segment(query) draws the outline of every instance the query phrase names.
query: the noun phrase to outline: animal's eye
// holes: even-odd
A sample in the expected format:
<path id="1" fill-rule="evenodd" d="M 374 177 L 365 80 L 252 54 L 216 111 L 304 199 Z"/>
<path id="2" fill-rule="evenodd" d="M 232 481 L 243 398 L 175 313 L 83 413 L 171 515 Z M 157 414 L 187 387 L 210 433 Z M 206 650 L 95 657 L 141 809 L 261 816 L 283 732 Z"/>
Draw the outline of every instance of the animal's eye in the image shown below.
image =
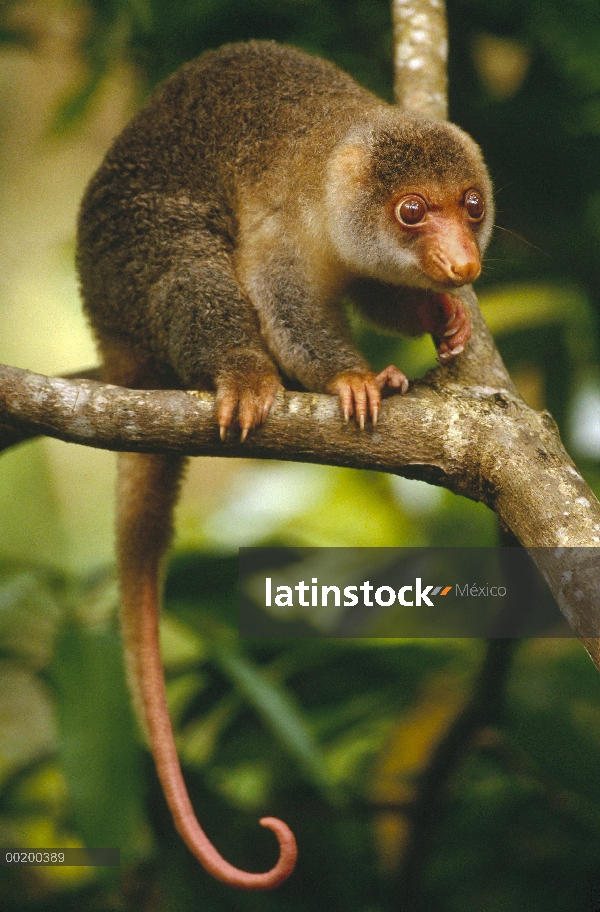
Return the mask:
<path id="1" fill-rule="evenodd" d="M 414 195 L 411 195 L 400 200 L 395 207 L 395 213 L 398 220 L 403 224 L 411 226 L 420 223 L 425 217 L 427 213 L 427 206 L 422 198 Z"/>
<path id="2" fill-rule="evenodd" d="M 479 192 L 473 189 L 471 189 L 466 192 L 464 203 L 469 217 L 474 221 L 480 221 L 483 217 L 485 209 L 483 200 Z"/>

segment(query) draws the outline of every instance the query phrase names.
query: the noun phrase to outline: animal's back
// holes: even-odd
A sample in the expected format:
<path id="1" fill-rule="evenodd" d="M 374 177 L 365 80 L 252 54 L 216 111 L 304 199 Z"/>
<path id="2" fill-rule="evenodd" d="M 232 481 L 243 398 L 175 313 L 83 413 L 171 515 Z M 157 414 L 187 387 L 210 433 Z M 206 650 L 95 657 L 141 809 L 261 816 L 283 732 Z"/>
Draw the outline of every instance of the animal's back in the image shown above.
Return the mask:
<path id="1" fill-rule="evenodd" d="M 296 142 L 311 132 L 315 138 L 314 156 L 348 125 L 356 120 L 356 109 L 381 103 L 332 63 L 287 46 L 258 41 L 228 45 L 207 53 L 183 67 L 163 83 L 116 140 L 92 182 L 82 208 L 88 214 L 91 194 L 99 188 L 116 187 L 128 197 L 141 189 L 156 191 L 210 191 L 216 179 L 227 192 L 235 192 L 235 178 L 251 182 L 282 160 L 287 162 Z"/>
<path id="2" fill-rule="evenodd" d="M 241 194 L 264 181 L 275 187 L 301 183 L 307 141 L 310 149 L 310 175 L 315 175 L 315 160 L 326 157 L 337 140 L 355 120 L 358 111 L 381 103 L 333 64 L 289 47 L 270 42 L 252 42 L 228 45 L 187 64 L 165 81 L 117 138 L 86 191 L 80 211 L 77 258 L 84 304 L 97 330 L 110 329 L 135 334 L 139 316 L 131 306 L 169 267 L 174 246 L 208 228 L 234 246 L 237 228 L 236 208 Z"/>

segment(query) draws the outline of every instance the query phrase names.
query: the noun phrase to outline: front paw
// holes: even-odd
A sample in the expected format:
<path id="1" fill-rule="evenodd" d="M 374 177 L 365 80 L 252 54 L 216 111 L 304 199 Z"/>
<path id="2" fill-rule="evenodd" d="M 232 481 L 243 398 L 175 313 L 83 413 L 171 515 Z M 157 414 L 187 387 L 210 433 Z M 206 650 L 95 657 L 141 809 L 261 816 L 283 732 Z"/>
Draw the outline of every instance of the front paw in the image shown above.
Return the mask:
<path id="1" fill-rule="evenodd" d="M 408 388 L 408 380 L 402 372 L 394 366 L 389 366 L 377 374 L 370 371 L 348 371 L 338 374 L 326 387 L 327 392 L 339 395 L 345 421 L 348 422 L 351 416 L 355 415 L 361 429 L 364 429 L 367 416 L 371 417 L 373 424 L 377 423 L 382 395 L 385 390 L 406 392 Z"/>
<path id="2" fill-rule="evenodd" d="M 423 328 L 433 336 L 437 347 L 438 361 L 443 364 L 448 362 L 462 352 L 471 334 L 469 314 L 462 300 L 449 294 L 430 295 L 418 306 L 417 313 Z"/>
<path id="3" fill-rule="evenodd" d="M 229 373 L 218 379 L 216 385 L 216 410 L 221 440 L 225 440 L 228 429 L 236 415 L 240 430 L 240 440 L 244 442 L 250 430 L 265 422 L 274 401 L 275 396 L 283 387 L 278 376 L 269 372 L 256 372 L 250 371 L 246 374 Z"/>

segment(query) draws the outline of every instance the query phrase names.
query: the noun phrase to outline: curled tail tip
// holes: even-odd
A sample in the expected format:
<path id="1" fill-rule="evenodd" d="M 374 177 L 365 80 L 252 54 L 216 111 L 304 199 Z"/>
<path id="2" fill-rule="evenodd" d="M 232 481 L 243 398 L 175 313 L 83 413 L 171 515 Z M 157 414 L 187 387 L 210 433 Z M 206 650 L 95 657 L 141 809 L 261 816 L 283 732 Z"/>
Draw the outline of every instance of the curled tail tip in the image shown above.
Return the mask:
<path id="1" fill-rule="evenodd" d="M 279 886 L 291 875 L 295 867 L 298 853 L 296 840 L 292 831 L 286 823 L 277 817 L 264 817 L 259 820 L 261 826 L 271 829 L 278 838 L 280 853 L 279 858 L 275 866 L 262 877 L 269 877 L 269 881 L 263 888 L 268 889 Z"/>
<path id="2" fill-rule="evenodd" d="M 217 879 L 230 886 L 250 891 L 269 890 L 278 887 L 290 876 L 294 869 L 297 857 L 297 847 L 294 835 L 290 828 L 280 819 L 272 817 L 265 817 L 260 820 L 261 825 L 273 830 L 279 842 L 279 857 L 274 867 L 264 873 L 251 873 L 231 865 L 221 857 L 210 843 L 201 847 L 197 845 L 188 844 L 205 869 Z"/>

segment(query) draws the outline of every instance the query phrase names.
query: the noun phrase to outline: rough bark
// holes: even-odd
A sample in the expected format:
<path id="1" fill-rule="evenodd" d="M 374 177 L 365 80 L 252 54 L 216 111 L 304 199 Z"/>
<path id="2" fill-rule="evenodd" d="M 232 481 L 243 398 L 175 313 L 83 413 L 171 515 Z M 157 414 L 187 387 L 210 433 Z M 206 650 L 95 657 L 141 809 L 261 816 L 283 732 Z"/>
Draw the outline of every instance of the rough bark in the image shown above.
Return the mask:
<path id="1" fill-rule="evenodd" d="M 440 120 L 447 119 L 447 59 L 448 49 L 447 26 L 444 0 L 391 0 L 394 35 L 395 100 L 398 105 Z"/>
<path id="2" fill-rule="evenodd" d="M 278 396 L 268 422 L 241 445 L 234 429 L 223 444 L 219 438 L 212 393 L 130 390 L 86 380 L 50 378 L 9 367 L 0 367 L 0 415 L 8 428 L 16 428 L 20 439 L 42 433 L 67 441 L 113 450 L 266 458 L 323 463 L 390 472 L 435 483 L 490 506 L 524 546 L 531 550 L 561 609 L 599 665 L 597 644 L 588 637 L 598 628 L 596 563 L 591 552 L 573 550 L 600 545 L 600 505 L 566 453 L 550 414 L 531 410 L 517 394 L 496 350 L 471 292 L 466 295 L 475 325 L 474 338 L 464 354 L 450 366 L 438 368 L 413 385 L 408 394 L 385 400 L 378 425 L 361 432 L 354 422 L 345 425 L 337 397 L 305 393 L 283 393 Z M 13 444 L 12 429 L 3 435 L 0 426 L 0 446 Z"/>

